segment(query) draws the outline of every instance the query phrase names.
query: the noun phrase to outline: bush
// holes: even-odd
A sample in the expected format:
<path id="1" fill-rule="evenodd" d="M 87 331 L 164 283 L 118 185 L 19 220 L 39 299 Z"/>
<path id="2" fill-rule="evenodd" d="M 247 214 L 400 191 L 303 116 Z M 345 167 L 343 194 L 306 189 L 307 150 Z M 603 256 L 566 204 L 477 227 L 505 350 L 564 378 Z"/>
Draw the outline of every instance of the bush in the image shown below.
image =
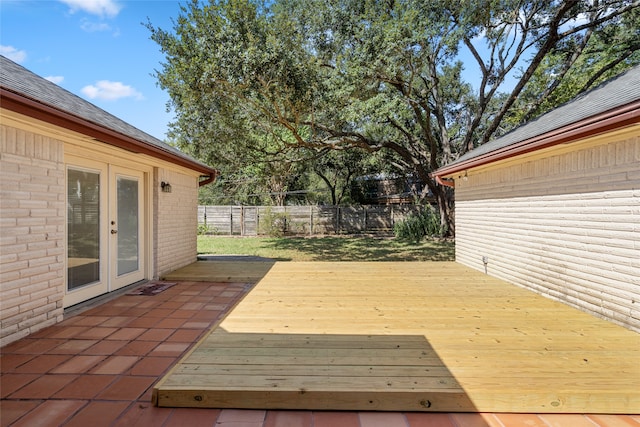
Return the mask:
<path id="1" fill-rule="evenodd" d="M 205 224 L 198 224 L 197 233 L 199 235 L 209 235 L 216 234 L 218 231 L 216 227 Z"/>
<path id="2" fill-rule="evenodd" d="M 419 213 L 410 215 L 402 221 L 398 221 L 394 226 L 394 233 L 397 239 L 413 241 L 411 242 L 418 243 L 426 236 L 433 237 L 438 237 L 444 235 L 440 222 L 440 217 L 438 213 L 433 207 L 429 205 L 424 210 Z"/>
<path id="3" fill-rule="evenodd" d="M 210 234 L 210 230 L 207 224 L 198 224 L 197 230 L 197 234 L 199 235 L 203 235 Z"/>
<path id="4" fill-rule="evenodd" d="M 260 215 L 260 228 L 263 234 L 265 234 L 271 237 L 283 237 L 287 231 L 290 218 L 286 212 L 281 213 L 273 212 L 271 208 L 268 207 L 262 215 Z"/>

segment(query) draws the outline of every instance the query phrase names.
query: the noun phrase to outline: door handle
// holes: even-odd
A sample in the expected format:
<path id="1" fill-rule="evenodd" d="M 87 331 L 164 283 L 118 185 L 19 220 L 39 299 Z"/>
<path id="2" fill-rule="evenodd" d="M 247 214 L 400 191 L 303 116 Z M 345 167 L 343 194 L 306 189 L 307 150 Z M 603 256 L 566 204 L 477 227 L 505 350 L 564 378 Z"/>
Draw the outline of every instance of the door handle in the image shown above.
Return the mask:
<path id="1" fill-rule="evenodd" d="M 113 230 L 112 228 L 111 233 L 112 234 L 117 234 L 117 230 Z"/>

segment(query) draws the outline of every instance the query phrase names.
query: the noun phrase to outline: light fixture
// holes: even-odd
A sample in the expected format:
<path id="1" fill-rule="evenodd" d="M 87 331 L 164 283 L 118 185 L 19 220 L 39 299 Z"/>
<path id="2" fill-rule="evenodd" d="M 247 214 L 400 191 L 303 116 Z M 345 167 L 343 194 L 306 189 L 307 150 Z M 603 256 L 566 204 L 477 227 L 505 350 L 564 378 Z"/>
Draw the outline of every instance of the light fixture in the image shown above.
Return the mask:
<path id="1" fill-rule="evenodd" d="M 172 188 L 169 182 L 166 182 L 162 181 L 160 187 L 161 185 L 162 192 L 169 193 L 173 192 L 172 191 Z"/>
<path id="2" fill-rule="evenodd" d="M 463 177 L 464 178 L 462 178 L 464 182 L 468 181 L 468 177 L 466 169 Z"/>

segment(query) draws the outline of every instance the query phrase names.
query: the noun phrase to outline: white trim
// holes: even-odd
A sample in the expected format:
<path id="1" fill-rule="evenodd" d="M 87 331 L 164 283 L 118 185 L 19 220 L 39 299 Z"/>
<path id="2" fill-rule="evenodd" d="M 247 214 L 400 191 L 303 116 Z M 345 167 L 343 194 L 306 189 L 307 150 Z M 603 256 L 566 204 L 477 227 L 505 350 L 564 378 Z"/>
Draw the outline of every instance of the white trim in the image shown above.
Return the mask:
<path id="1" fill-rule="evenodd" d="M 71 158 L 65 160 L 65 208 L 64 221 L 65 225 L 64 242 L 64 291 L 63 304 L 65 307 L 73 305 L 108 292 L 109 290 L 108 266 L 108 246 L 105 245 L 107 221 L 103 214 L 104 210 L 108 203 L 107 192 L 109 176 L 107 164 L 83 159 Z M 68 270 L 69 266 L 68 245 L 69 245 L 68 238 L 68 207 L 69 203 L 68 196 L 68 173 L 70 169 L 74 170 L 98 173 L 100 177 L 100 199 L 99 203 L 100 209 L 100 222 L 99 226 L 100 232 L 100 244 L 99 255 L 100 265 L 99 271 L 100 281 L 69 291 L 68 286 Z"/>

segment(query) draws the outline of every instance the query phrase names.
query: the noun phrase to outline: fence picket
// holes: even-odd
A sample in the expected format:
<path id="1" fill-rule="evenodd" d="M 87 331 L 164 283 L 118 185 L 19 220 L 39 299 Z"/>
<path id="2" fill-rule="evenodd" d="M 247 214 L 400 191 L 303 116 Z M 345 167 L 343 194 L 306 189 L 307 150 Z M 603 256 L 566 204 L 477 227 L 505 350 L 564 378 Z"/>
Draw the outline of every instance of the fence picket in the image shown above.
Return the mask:
<path id="1" fill-rule="evenodd" d="M 269 209 L 272 214 L 284 215 L 286 226 L 285 234 L 294 235 L 354 234 L 359 233 L 388 235 L 393 232 L 394 224 L 409 215 L 421 211 L 423 207 L 415 205 L 389 206 L 368 205 L 357 208 L 346 206 L 296 206 L 278 207 L 256 206 L 198 206 L 198 224 L 207 226 L 211 234 L 252 236 L 264 234 L 261 230 L 261 218 Z"/>

